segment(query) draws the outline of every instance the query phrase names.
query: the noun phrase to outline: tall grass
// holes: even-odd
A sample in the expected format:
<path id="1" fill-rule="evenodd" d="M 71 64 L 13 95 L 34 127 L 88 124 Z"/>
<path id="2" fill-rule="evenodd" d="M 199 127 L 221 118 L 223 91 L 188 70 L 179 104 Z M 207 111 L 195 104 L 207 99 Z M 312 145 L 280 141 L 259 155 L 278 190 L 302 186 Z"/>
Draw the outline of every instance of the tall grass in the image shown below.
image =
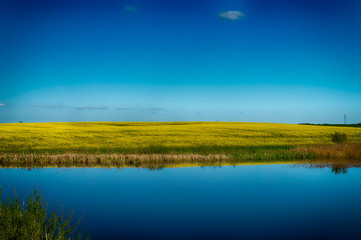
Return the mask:
<path id="1" fill-rule="evenodd" d="M 237 153 L 211 154 L 166 154 L 160 153 L 138 154 L 96 153 L 66 153 L 62 154 L 40 153 L 0 153 L 0 167 L 22 167 L 26 168 L 41 167 L 131 167 L 156 168 L 171 167 L 187 165 L 208 166 L 231 165 L 249 163 L 272 162 L 282 162 L 293 161 L 304 162 L 318 160 L 327 160 L 331 162 L 334 160 L 353 160 L 361 162 L 361 143 L 344 143 L 342 144 L 314 145 L 306 145 L 291 147 L 244 148 Z"/>
<path id="2" fill-rule="evenodd" d="M 39 191 L 35 191 L 28 197 L 26 201 L 22 201 L 16 196 L 13 198 L 8 197 L 6 201 L 3 202 L 1 195 L 1 187 L 0 190 L 0 240 L 60 240 L 83 239 L 90 239 L 90 236 L 84 237 L 79 231 L 76 237 L 72 237 L 75 233 L 75 229 L 80 220 L 75 224 L 71 226 L 71 222 L 73 215 L 73 211 L 67 214 L 65 214 L 62 207 L 60 214 L 58 211 L 47 212 L 47 206 L 48 204 L 39 193 Z"/>
<path id="3" fill-rule="evenodd" d="M 296 152 L 307 155 L 311 158 L 322 159 L 331 159 L 329 160 L 336 159 L 348 159 L 361 160 L 361 144 L 359 143 L 342 143 L 338 144 L 316 145 L 311 145 L 297 146 L 295 149 Z"/>
<path id="4" fill-rule="evenodd" d="M 0 167 L 44 167 L 48 166 L 65 167 L 92 167 L 96 166 L 109 167 L 134 167 L 155 168 L 179 165 L 180 166 L 190 164 L 202 166 L 234 165 L 233 164 L 249 162 L 282 161 L 301 159 L 307 158 L 301 154 L 284 149 L 278 149 L 254 150 L 248 150 L 241 153 L 233 154 L 209 154 L 205 155 L 197 154 L 114 154 L 89 154 L 77 153 L 55 154 L 0 154 Z"/>

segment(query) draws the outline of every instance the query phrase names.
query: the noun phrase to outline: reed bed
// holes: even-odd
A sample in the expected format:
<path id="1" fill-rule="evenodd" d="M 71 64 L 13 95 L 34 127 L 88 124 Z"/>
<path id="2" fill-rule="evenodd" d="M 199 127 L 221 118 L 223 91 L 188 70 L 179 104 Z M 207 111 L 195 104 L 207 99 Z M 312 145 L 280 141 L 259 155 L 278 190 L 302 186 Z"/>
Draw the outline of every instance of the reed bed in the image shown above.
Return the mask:
<path id="1" fill-rule="evenodd" d="M 330 163 L 338 162 L 338 163 L 354 161 L 361 162 L 361 143 L 342 143 L 344 144 L 320 145 L 308 145 L 298 146 L 291 148 L 257 148 L 254 150 L 250 150 L 235 154 L 165 154 L 161 153 L 145 154 L 130 154 L 108 153 L 75 153 L 71 152 L 59 154 L 49 153 L 0 153 L 0 167 L 43 167 L 47 166 L 64 167 L 133 167 L 154 168 L 191 166 L 211 166 L 264 163 L 269 162 L 286 162 L 295 161 L 301 163 L 313 162 Z"/>
<path id="2" fill-rule="evenodd" d="M 43 161 L 51 163 L 52 162 L 80 162 L 97 163 L 101 163 L 105 161 L 117 162 L 144 161 L 187 161 L 212 161 L 225 160 L 229 159 L 229 156 L 217 154 L 210 155 L 188 154 L 125 154 L 86 154 L 69 153 L 65 154 L 0 154 L 0 162 L 4 162 L 7 161 L 12 162 L 16 162 L 20 161 L 27 162 Z"/>
<path id="3" fill-rule="evenodd" d="M 40 168 L 45 167 L 103 167 L 107 168 L 114 167 L 118 168 L 131 167 L 154 169 L 159 169 L 167 167 L 213 166 L 240 165 L 274 164 L 303 163 L 317 163 L 320 159 L 315 158 L 315 155 L 311 153 L 298 153 L 290 149 L 288 152 L 274 154 L 265 152 L 259 153 L 230 155 L 220 154 L 210 154 L 206 155 L 194 154 L 109 154 L 81 154 L 77 153 L 55 154 L 7 154 L 0 154 L 0 167 Z M 322 159 L 322 163 L 331 163 L 335 159 Z M 344 163 L 346 159 L 336 159 Z M 360 160 L 352 159 L 356 161 L 361 162 Z"/>
<path id="4" fill-rule="evenodd" d="M 81 167 L 93 167 L 97 166 L 106 167 L 136 167 L 157 168 L 161 168 L 174 165 L 176 164 L 180 166 L 188 164 L 192 164 L 198 163 L 201 165 L 216 165 L 223 164 L 230 160 L 229 156 L 217 154 L 210 155 L 188 154 L 110 154 L 89 154 L 68 153 L 64 154 L 0 154 L 0 167 L 42 167 L 47 166 L 70 167 L 78 166 Z"/>
<path id="5" fill-rule="evenodd" d="M 323 159 L 333 159 L 331 160 L 337 159 L 341 161 L 343 161 L 346 159 L 353 159 L 359 161 L 361 160 L 361 144 L 359 143 L 342 143 L 340 144 L 315 145 L 309 145 L 297 146 L 294 150 L 299 153 L 304 154 L 310 157 L 310 158 Z"/>

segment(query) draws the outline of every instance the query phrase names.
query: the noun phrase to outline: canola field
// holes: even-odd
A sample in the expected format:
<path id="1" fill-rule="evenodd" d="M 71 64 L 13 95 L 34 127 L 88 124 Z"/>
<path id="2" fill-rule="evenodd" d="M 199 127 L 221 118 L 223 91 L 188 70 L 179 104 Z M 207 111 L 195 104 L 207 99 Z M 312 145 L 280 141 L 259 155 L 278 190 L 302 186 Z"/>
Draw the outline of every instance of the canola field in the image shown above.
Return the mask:
<path id="1" fill-rule="evenodd" d="M 236 153 L 242 150 L 263 147 L 288 147 L 300 145 L 319 144 L 331 144 L 331 139 L 330 135 L 335 132 L 347 133 L 348 142 L 361 142 L 361 128 L 320 126 L 287 124 L 257 123 L 222 122 L 100 122 L 70 122 L 68 123 L 24 123 L 0 124 L 0 153 L 61 153 L 65 152 L 100 153 Z"/>

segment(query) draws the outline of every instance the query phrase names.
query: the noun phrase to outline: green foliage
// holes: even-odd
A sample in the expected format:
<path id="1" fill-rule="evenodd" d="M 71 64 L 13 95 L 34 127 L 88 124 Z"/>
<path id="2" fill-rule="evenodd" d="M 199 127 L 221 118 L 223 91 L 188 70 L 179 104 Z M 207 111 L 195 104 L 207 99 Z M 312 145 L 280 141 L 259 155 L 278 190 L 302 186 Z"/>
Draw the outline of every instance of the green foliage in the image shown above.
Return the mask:
<path id="1" fill-rule="evenodd" d="M 331 139 L 333 143 L 343 143 L 347 141 L 347 135 L 345 133 L 335 132 L 332 134 L 331 135 Z"/>
<path id="2" fill-rule="evenodd" d="M 21 202 L 18 197 L 11 199 L 8 197 L 6 202 L 2 202 L 1 195 L 1 187 L 0 190 L 0 239 L 5 240 L 26 240 L 30 239 L 35 240 L 49 240 L 82 239 L 81 235 L 78 235 L 81 237 L 71 238 L 77 224 L 71 226 L 71 220 L 73 215 L 73 211 L 66 215 L 63 212 L 59 215 L 55 210 L 49 214 L 47 212 L 47 203 L 39 193 L 38 191 L 34 191 L 28 198 L 26 201 Z"/>

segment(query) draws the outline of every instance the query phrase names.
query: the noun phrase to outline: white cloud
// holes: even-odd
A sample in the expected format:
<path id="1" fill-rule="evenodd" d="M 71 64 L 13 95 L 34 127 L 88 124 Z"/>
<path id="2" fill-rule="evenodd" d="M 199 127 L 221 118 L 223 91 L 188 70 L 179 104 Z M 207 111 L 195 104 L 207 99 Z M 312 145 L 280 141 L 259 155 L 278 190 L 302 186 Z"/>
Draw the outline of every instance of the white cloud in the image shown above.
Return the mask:
<path id="1" fill-rule="evenodd" d="M 223 12 L 219 14 L 219 17 L 222 18 L 232 20 L 237 20 L 245 16 L 244 15 L 242 12 L 238 11 L 226 11 L 228 12 Z"/>
<path id="2" fill-rule="evenodd" d="M 0 102 L 0 107 L 5 106 L 5 104 L 1 103 Z"/>

